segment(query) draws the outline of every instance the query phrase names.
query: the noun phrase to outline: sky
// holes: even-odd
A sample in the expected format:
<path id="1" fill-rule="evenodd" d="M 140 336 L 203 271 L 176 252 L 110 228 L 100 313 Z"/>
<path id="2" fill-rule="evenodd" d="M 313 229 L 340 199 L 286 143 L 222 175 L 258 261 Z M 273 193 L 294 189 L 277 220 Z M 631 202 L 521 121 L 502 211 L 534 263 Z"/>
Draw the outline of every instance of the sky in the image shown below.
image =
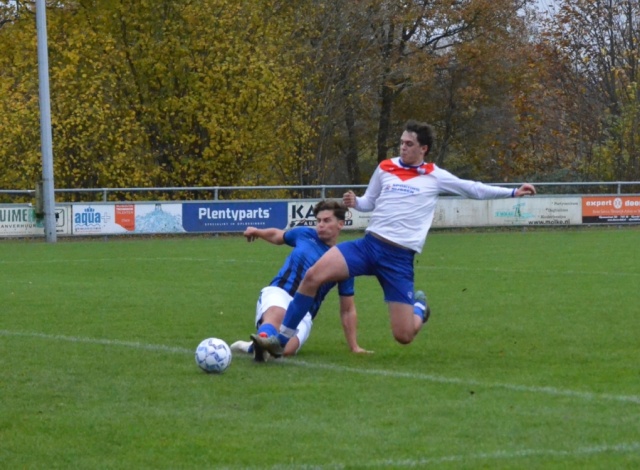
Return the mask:
<path id="1" fill-rule="evenodd" d="M 559 1 L 557 0 L 536 0 L 537 7 L 542 11 L 546 11 L 551 9 L 559 3 Z"/>

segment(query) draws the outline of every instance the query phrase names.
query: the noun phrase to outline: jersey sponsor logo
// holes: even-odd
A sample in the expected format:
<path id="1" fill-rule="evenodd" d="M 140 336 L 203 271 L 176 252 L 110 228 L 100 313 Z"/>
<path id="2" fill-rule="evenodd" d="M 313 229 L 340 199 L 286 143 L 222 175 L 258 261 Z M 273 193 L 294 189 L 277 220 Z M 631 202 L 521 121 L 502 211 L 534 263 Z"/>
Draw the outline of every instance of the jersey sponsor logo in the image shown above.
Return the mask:
<path id="1" fill-rule="evenodd" d="M 406 194 L 414 194 L 420 192 L 419 188 L 405 184 L 393 183 L 395 184 L 388 184 L 383 186 L 382 191 L 385 192 L 392 192 Z"/>

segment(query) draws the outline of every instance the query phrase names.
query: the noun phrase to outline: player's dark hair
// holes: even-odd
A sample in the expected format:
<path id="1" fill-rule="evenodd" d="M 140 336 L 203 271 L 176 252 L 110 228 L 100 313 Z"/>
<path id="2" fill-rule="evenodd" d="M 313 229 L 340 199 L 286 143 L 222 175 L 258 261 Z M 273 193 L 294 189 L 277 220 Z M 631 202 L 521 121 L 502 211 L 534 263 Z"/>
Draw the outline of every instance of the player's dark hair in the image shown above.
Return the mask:
<path id="1" fill-rule="evenodd" d="M 425 156 L 429 153 L 433 146 L 435 138 L 435 134 L 433 128 L 429 125 L 425 123 L 414 121 L 416 120 L 409 120 L 405 125 L 404 130 L 408 132 L 412 132 L 416 133 L 418 142 L 422 146 L 428 146 Z"/>
<path id="2" fill-rule="evenodd" d="M 328 210 L 332 211 L 334 215 L 338 220 L 345 221 L 347 209 L 345 205 L 339 201 L 333 200 L 322 200 L 315 205 L 313 211 L 314 216 L 317 217 L 318 213 L 322 211 Z"/>

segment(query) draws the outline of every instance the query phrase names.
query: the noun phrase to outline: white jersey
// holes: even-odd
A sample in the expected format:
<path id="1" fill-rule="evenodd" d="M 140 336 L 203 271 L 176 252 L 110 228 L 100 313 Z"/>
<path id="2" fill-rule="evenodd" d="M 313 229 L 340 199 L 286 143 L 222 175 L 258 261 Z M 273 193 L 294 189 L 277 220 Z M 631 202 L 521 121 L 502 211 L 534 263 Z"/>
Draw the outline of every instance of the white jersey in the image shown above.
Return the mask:
<path id="1" fill-rule="evenodd" d="M 513 197 L 513 189 L 492 186 L 479 182 L 461 179 L 431 163 L 424 163 L 418 166 L 409 166 L 402 163 L 399 157 L 382 161 L 374 172 L 364 195 L 356 199 L 356 210 L 364 212 L 373 212 L 366 231 L 374 233 L 394 243 L 420 253 L 433 220 L 437 200 L 440 193 L 449 193 L 476 199 L 491 199 Z"/>

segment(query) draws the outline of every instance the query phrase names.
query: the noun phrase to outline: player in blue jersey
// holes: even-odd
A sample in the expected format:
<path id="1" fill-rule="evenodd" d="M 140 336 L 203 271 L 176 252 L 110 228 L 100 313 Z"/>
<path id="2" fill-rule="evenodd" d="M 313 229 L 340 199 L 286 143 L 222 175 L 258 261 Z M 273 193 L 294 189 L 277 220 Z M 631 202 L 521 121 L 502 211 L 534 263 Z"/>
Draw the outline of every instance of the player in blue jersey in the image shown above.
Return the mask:
<path id="1" fill-rule="evenodd" d="M 276 356 L 280 355 L 303 315 L 312 303 L 318 287 L 329 281 L 337 282 L 350 276 L 375 275 L 380 283 L 388 309 L 393 337 L 401 344 L 411 343 L 428 318 L 430 311 L 426 304 L 426 296 L 421 292 L 414 292 L 414 255 L 421 252 L 434 216 L 437 201 L 440 193 L 450 193 L 476 199 L 490 199 L 536 195 L 535 186 L 526 183 L 517 188 L 507 188 L 487 185 L 480 182 L 461 179 L 425 160 L 433 145 L 434 138 L 431 126 L 414 121 L 408 121 L 400 138 L 400 155 L 380 162 L 373 174 L 364 195 L 359 197 L 349 190 L 343 197 L 345 206 L 372 213 L 364 238 L 343 242 L 332 248 L 307 272 L 286 312 L 279 334 L 257 339 L 259 346 Z"/>
<path id="2" fill-rule="evenodd" d="M 336 244 L 340 232 L 344 226 L 347 208 L 338 201 L 320 201 L 314 208 L 313 212 L 316 219 L 316 227 L 296 227 L 287 231 L 275 228 L 263 229 L 248 227 L 243 234 L 250 243 L 259 238 L 276 245 L 286 244 L 293 247 L 284 264 L 268 286 L 262 289 L 256 308 L 256 321 L 257 333 L 251 336 L 253 342 L 237 341 L 231 345 L 232 351 L 253 353 L 255 361 L 262 362 L 267 358 L 264 350 L 256 342 L 255 338 L 271 336 L 278 333 L 287 308 L 306 272 L 320 257 Z M 332 282 L 322 284 L 319 288 L 301 321 L 291 333 L 291 339 L 283 350 L 284 356 L 295 354 L 308 338 L 313 321 L 327 293 L 337 284 L 340 298 L 340 314 L 345 337 L 352 352 L 361 353 L 368 352 L 358 345 L 356 335 L 357 317 L 354 299 L 354 278 L 348 277 L 338 283 Z"/>

